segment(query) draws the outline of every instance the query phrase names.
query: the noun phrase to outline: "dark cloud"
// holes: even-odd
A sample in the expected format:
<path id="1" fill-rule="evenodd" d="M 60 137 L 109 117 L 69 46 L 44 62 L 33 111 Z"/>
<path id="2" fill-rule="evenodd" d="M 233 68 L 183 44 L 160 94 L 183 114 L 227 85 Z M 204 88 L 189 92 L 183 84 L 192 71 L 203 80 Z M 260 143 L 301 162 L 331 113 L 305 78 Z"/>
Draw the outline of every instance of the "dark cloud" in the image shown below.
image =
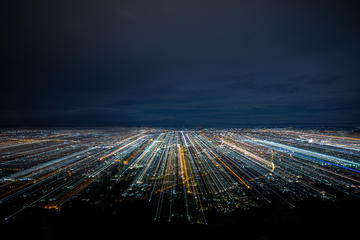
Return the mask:
<path id="1" fill-rule="evenodd" d="M 146 125 L 169 126 L 237 126 L 243 124 L 311 123 L 340 124 L 357 123 L 360 118 L 359 73 L 360 40 L 359 23 L 356 1 L 268 1 L 264 0 L 242 1 L 146 1 L 142 0 L 122 1 L 20 1 L 3 1 L 1 16 L 6 27 L 2 31 L 5 37 L 1 39 L 1 72 L 2 86 L 0 90 L 0 125 Z"/>

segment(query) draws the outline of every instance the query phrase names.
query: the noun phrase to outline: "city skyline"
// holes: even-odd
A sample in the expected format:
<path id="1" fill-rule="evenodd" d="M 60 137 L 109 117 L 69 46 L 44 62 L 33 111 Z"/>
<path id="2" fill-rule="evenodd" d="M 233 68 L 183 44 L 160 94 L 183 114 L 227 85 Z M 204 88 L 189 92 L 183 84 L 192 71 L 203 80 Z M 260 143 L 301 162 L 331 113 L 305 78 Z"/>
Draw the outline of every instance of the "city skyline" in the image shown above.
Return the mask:
<path id="1" fill-rule="evenodd" d="M 23 239 L 195 239 L 201 240 L 214 239 L 351 239 L 356 232 L 360 210 L 360 18 L 358 1 L 324 0 L 29 0 L 1 0 L 0 5 L 1 36 L 0 50 L 0 238 Z"/>

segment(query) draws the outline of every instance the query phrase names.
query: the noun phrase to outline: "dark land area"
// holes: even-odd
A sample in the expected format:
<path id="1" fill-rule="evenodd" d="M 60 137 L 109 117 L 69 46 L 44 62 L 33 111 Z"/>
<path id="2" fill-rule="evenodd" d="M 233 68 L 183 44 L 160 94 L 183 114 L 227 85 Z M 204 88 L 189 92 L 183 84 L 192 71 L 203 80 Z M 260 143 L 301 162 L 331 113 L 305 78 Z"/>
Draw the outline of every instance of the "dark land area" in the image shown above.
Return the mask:
<path id="1" fill-rule="evenodd" d="M 59 211 L 50 211 L 38 208 L 28 209 L 14 219 L 7 223 L 2 223 L 2 232 L 9 233 L 14 240 L 19 237 L 39 239 L 105 239 L 109 238 L 126 239 L 137 239 L 141 238 L 158 239 L 172 239 L 176 238 L 199 239 L 219 238 L 254 239 L 343 239 L 356 233 L 359 221 L 359 199 L 340 198 L 335 201 L 317 200 L 310 200 L 299 203 L 294 209 L 280 205 L 274 204 L 243 211 L 236 211 L 225 214 L 207 212 L 208 225 L 191 224 L 177 220 L 170 223 L 152 221 L 153 210 L 145 204 L 135 201 L 110 207 L 106 205 L 99 205 L 95 206 L 74 201 L 67 205 Z"/>

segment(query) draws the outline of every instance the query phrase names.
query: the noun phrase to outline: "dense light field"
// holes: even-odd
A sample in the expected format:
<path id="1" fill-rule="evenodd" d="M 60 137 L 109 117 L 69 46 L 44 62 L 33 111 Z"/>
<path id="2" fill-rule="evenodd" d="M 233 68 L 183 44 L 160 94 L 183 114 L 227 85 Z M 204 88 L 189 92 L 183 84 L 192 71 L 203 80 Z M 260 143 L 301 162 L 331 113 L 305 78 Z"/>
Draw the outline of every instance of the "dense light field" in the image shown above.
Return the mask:
<path id="1" fill-rule="evenodd" d="M 193 223 L 207 224 L 207 211 L 224 213 L 240 209 L 254 208 L 275 203 L 293 207 L 305 200 L 312 199 L 327 199 L 332 202 L 339 195 L 358 195 L 360 184 L 360 137 L 354 133 L 323 131 L 276 129 L 222 129 L 184 130 L 137 128 L 117 128 L 119 129 L 71 130 L 2 130 L 0 137 L 0 207 L 3 220 L 9 221 L 29 208 L 42 208 L 51 211 L 61 211 L 63 207 L 74 201 L 81 201 L 87 204 L 125 204 L 132 201 L 139 201 L 149 205 L 153 214 L 151 221 L 170 222 L 180 219 Z"/>

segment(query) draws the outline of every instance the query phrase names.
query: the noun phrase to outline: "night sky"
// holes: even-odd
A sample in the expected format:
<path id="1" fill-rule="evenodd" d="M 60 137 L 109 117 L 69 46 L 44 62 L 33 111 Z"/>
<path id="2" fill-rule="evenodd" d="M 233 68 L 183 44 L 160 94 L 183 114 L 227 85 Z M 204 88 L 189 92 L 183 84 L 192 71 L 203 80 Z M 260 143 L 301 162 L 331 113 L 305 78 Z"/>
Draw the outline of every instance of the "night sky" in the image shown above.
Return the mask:
<path id="1" fill-rule="evenodd" d="M 1 62 L 0 113 L 0 126 L 112 126 L 215 127 L 228 127 L 254 125 L 334 124 L 339 125 L 360 124 L 360 13 L 356 1 L 308 0 L 241 0 L 231 1 L 193 0 L 189 1 L 171 0 L 115 0 L 111 1 L 45 0 L 1 0 L 0 19 L 2 23 L 0 45 Z"/>

